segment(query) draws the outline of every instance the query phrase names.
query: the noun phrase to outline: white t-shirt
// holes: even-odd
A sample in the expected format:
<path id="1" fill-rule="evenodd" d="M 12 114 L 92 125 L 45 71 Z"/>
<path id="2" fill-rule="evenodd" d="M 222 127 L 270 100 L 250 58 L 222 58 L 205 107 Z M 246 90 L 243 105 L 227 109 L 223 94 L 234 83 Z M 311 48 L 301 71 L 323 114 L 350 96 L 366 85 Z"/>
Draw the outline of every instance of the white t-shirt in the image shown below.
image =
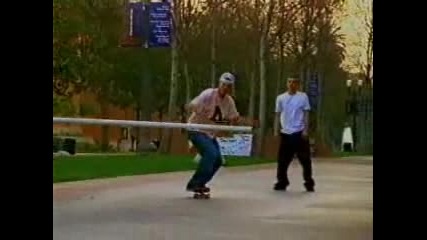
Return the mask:
<path id="1" fill-rule="evenodd" d="M 307 94 L 299 91 L 292 95 L 286 92 L 276 97 L 276 103 L 275 112 L 280 114 L 281 133 L 290 134 L 297 132 L 303 131 L 305 127 L 304 118 L 304 112 L 311 110 Z"/>

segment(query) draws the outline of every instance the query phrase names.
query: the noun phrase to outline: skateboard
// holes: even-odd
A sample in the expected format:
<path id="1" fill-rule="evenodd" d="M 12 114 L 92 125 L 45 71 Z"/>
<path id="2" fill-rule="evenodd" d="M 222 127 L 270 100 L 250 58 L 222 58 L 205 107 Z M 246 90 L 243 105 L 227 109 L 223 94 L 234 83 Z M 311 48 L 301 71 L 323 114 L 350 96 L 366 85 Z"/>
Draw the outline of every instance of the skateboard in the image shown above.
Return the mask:
<path id="1" fill-rule="evenodd" d="M 210 199 L 210 191 L 194 191 L 193 194 L 193 198 L 196 199 Z"/>
<path id="2" fill-rule="evenodd" d="M 195 192 L 193 196 L 194 199 L 210 199 L 210 193 L 206 193 L 198 192 L 197 193 Z"/>

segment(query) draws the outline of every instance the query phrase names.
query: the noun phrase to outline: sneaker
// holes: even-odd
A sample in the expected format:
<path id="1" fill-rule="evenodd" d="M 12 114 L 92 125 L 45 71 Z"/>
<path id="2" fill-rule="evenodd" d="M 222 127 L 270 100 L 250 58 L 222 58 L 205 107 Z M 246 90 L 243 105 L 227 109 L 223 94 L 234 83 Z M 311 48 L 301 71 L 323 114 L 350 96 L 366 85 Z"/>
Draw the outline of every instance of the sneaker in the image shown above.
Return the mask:
<path id="1" fill-rule="evenodd" d="M 286 191 L 287 187 L 287 185 L 279 183 L 276 183 L 273 188 L 275 191 Z"/>
<path id="2" fill-rule="evenodd" d="M 190 192 L 210 192 L 210 188 L 205 186 L 201 187 L 193 187 L 187 186 L 186 190 Z"/>
<path id="3" fill-rule="evenodd" d="M 186 189 L 186 191 L 190 192 L 194 192 L 196 188 L 191 186 L 187 186 Z"/>
<path id="4" fill-rule="evenodd" d="M 210 192 L 210 188 L 208 187 L 204 186 L 200 188 L 200 191 L 205 193 L 209 193 Z"/>
<path id="5" fill-rule="evenodd" d="M 314 186 L 309 186 L 305 185 L 306 191 L 309 192 L 315 192 Z"/>

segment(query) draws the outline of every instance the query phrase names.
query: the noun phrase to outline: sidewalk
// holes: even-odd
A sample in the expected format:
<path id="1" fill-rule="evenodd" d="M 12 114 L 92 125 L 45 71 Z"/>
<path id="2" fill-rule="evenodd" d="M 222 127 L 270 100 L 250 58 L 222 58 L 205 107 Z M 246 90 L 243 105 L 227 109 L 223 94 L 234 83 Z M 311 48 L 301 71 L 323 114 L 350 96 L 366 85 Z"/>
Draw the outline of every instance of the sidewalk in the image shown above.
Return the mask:
<path id="1" fill-rule="evenodd" d="M 372 165 L 373 163 L 373 156 L 349 156 L 345 157 L 337 157 L 325 158 L 323 157 L 313 158 L 313 161 L 314 163 L 319 162 L 324 162 L 339 163 L 343 163 L 362 164 L 367 164 Z"/>
<path id="2" fill-rule="evenodd" d="M 345 164 L 339 164 L 324 162 L 317 164 L 316 169 L 317 188 L 314 194 L 305 193 L 302 183 L 300 166 L 290 166 L 289 173 L 291 184 L 287 192 L 275 192 L 271 189 L 274 182 L 275 168 L 256 169 L 244 171 L 233 171 L 227 168 L 221 170 L 212 183 L 212 198 L 208 200 L 193 200 L 190 193 L 185 192 L 185 185 L 192 173 L 185 172 L 132 177 L 89 182 L 84 182 L 54 186 L 53 219 L 53 239 L 60 240 L 82 239 L 103 240 L 114 240 L 118 239 L 131 240 L 144 239 L 157 240 L 172 239 L 176 240 L 199 239 L 207 240 L 238 239 L 254 240 L 256 239 L 271 240 L 283 239 L 304 240 L 326 239 L 331 240 L 371 240 L 373 229 L 372 219 L 373 200 L 372 179 L 373 175 L 372 166 L 364 164 L 354 164 L 341 161 Z"/>
<path id="3" fill-rule="evenodd" d="M 360 160 L 373 161 L 373 156 L 350 156 L 346 157 L 340 157 L 345 160 L 347 159 L 349 160 L 356 159 Z"/>

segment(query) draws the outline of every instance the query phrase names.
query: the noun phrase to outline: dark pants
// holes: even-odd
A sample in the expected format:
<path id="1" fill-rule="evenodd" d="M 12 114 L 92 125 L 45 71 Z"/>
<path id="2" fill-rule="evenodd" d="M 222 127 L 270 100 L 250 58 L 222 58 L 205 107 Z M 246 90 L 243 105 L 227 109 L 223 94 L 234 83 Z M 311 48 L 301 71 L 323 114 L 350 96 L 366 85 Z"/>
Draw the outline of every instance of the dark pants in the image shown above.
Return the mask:
<path id="1" fill-rule="evenodd" d="M 352 152 L 353 151 L 352 146 L 352 144 L 350 143 L 345 143 L 344 142 L 343 147 L 344 152 Z"/>
<path id="2" fill-rule="evenodd" d="M 189 139 L 202 157 L 199 162 L 196 170 L 194 174 L 190 180 L 187 185 L 187 189 L 192 189 L 200 187 L 203 187 L 211 180 L 222 164 L 222 160 L 219 145 L 216 139 L 209 136 L 203 133 L 190 131 L 189 134 Z"/>
<path id="3" fill-rule="evenodd" d="M 279 185 L 285 186 L 289 186 L 289 180 L 287 175 L 287 171 L 289 166 L 292 161 L 295 154 L 296 154 L 303 169 L 303 177 L 305 182 L 305 186 L 310 187 L 314 187 L 315 183 L 312 177 L 312 163 L 310 153 L 310 146 L 308 138 L 304 138 L 301 132 L 291 134 L 280 134 L 280 143 L 278 156 L 277 175 L 277 180 Z"/>

